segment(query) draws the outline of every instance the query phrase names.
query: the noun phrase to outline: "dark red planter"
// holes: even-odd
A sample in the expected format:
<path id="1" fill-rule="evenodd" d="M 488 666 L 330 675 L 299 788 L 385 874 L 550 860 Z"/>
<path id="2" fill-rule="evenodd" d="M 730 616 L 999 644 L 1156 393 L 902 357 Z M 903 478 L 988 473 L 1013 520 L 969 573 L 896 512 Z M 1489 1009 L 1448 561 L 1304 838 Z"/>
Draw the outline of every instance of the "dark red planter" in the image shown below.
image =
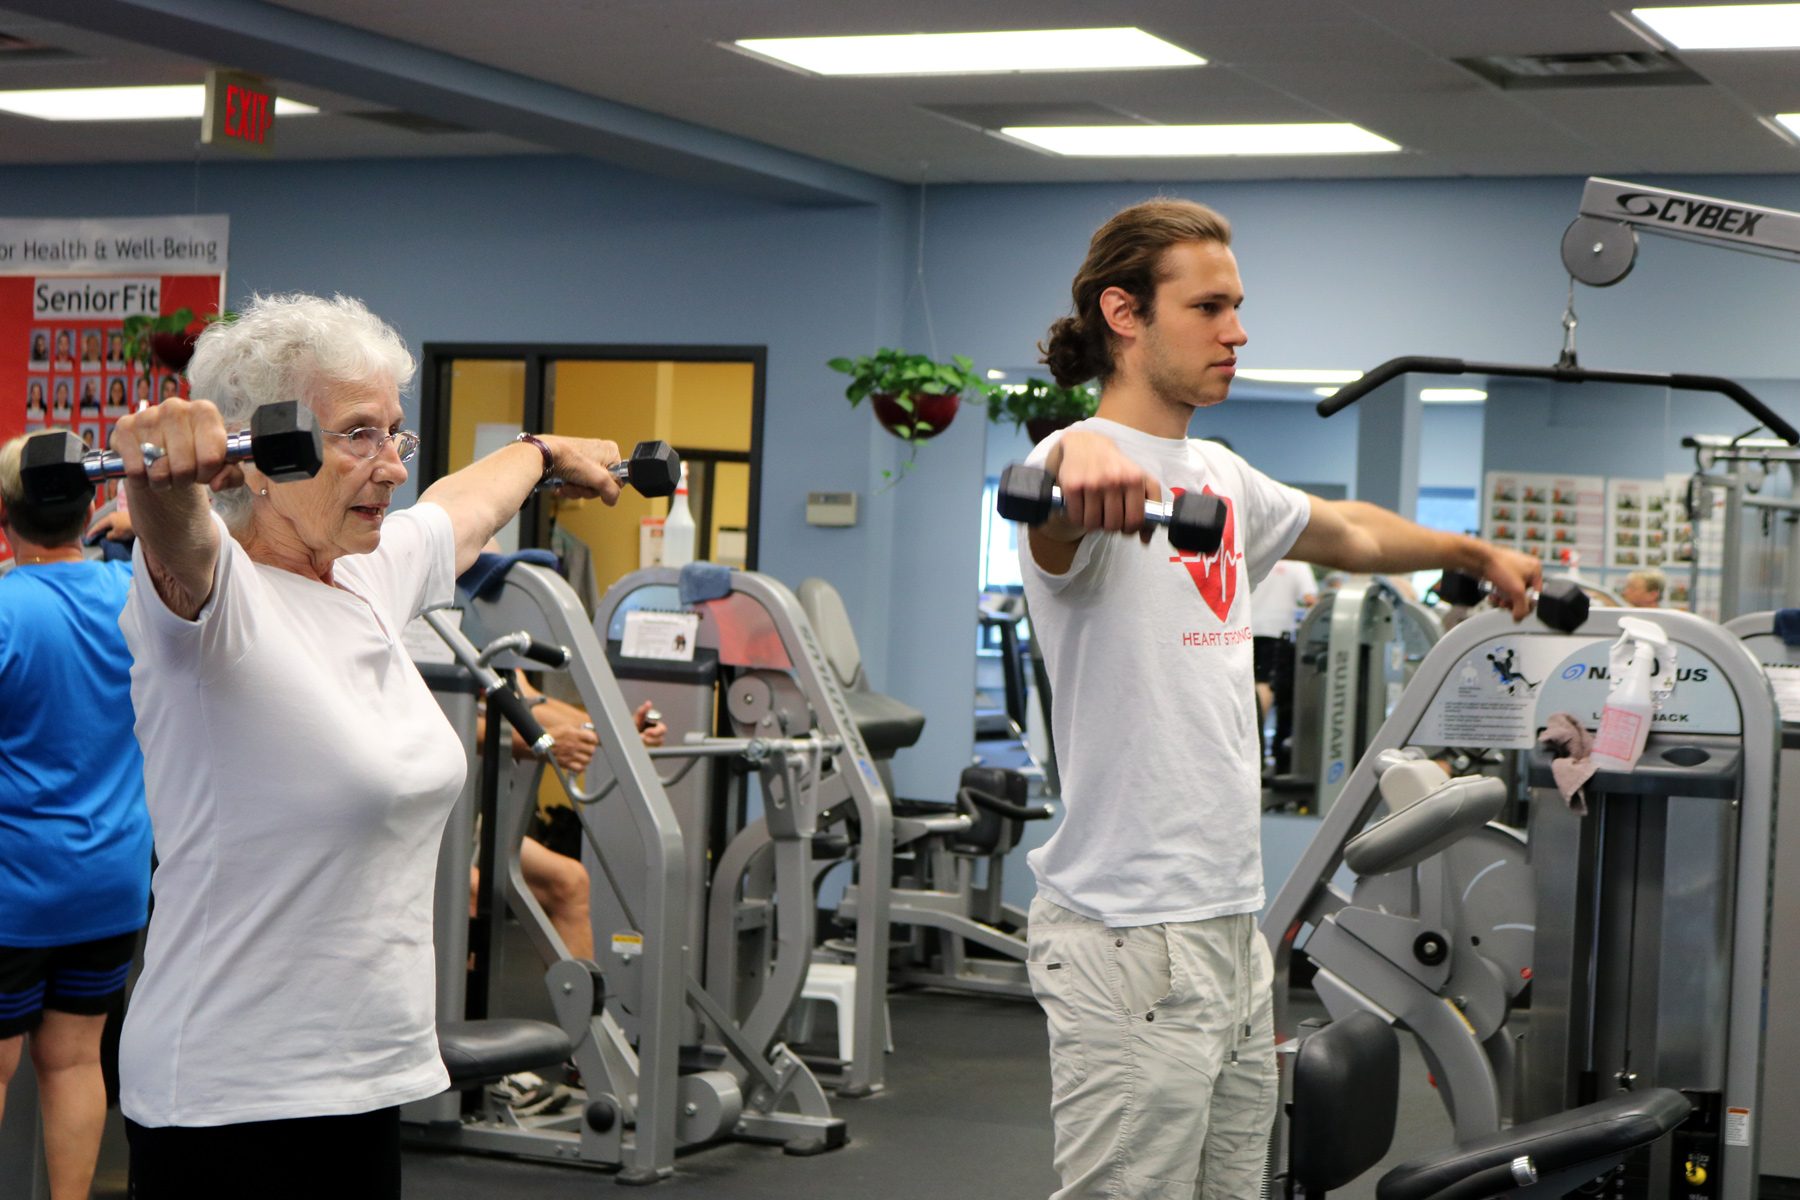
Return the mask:
<path id="1" fill-rule="evenodd" d="M 155 333 L 150 335 L 149 341 L 152 354 L 158 363 L 170 371 L 179 373 L 185 370 L 194 352 L 197 334 L 184 332 L 180 333 Z"/>
<path id="2" fill-rule="evenodd" d="M 893 395 L 876 393 L 870 396 L 875 414 L 883 426 L 893 433 L 902 426 L 913 426 L 922 420 L 929 428 L 915 431 L 912 437 L 922 440 L 935 436 L 950 424 L 960 406 L 960 396 L 924 393 L 911 396 L 916 411 L 910 414 L 898 404 Z"/>

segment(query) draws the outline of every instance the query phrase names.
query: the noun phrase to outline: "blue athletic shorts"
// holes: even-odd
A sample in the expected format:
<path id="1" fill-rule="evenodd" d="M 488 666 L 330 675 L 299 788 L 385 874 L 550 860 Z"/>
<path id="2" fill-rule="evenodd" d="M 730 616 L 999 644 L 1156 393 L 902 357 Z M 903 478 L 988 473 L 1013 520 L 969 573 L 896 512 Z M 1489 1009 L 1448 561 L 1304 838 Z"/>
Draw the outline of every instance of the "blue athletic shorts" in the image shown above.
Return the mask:
<path id="1" fill-rule="evenodd" d="M 107 1012 L 125 987 L 138 941 L 138 931 L 66 946 L 34 947 L 0 946 L 0 1040 L 36 1030 L 46 1009 L 78 1015 L 100 1015 Z"/>

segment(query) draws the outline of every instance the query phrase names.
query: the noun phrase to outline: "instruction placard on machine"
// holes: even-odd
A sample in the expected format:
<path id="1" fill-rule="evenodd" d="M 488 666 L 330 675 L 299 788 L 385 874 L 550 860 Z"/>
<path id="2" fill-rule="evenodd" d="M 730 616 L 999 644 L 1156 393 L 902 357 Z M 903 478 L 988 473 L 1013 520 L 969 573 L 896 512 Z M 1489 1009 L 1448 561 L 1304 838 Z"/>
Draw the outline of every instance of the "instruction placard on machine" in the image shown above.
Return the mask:
<path id="1" fill-rule="evenodd" d="M 640 610 L 625 614 L 620 650 L 627 657 L 684 661 L 693 661 L 700 616 L 696 613 L 652 612 Z"/>
<path id="2" fill-rule="evenodd" d="M 1589 729 L 1597 727 L 1610 688 L 1609 663 L 1611 640 L 1574 637 L 1502 636 L 1476 645 L 1437 693 L 1412 738 L 1417 744 L 1529 749 L 1551 713 L 1568 712 Z M 1658 700 L 1652 731 L 1735 734 L 1741 732 L 1741 717 L 1732 690 L 1717 665 L 1695 649 L 1680 643 L 1674 647 L 1674 690 Z"/>

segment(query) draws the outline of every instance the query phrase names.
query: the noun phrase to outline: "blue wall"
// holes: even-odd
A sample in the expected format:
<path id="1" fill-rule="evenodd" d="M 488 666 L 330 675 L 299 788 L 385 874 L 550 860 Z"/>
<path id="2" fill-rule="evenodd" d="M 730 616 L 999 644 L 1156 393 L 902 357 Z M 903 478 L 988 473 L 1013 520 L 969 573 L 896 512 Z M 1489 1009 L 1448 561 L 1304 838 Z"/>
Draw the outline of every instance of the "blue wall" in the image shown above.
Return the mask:
<path id="1" fill-rule="evenodd" d="M 1479 492 L 1485 438 L 1484 415 L 1485 404 L 1425 405 L 1420 432 L 1419 487 L 1469 488 Z"/>
<path id="2" fill-rule="evenodd" d="M 765 344 L 770 348 L 762 566 L 791 584 L 812 573 L 833 579 L 845 596 L 874 679 L 932 715 L 925 741 L 896 764 L 903 793 L 942 796 L 969 755 L 970 630 L 989 426 L 969 412 L 920 453 L 916 469 L 884 492 L 881 471 L 896 468 L 902 447 L 845 404 L 824 359 L 893 343 L 970 354 L 980 366 L 1029 364 L 1049 322 L 1066 310 L 1069 282 L 1093 229 L 1119 207 L 1162 191 L 1209 201 L 1233 219 L 1247 292 L 1245 365 L 1362 368 L 1406 352 L 1546 364 L 1556 357 L 1565 280 L 1556 249 L 1580 197 L 1580 179 L 1287 182 L 1194 185 L 944 186 L 929 190 L 920 231 L 917 195 L 862 207 L 790 207 L 546 155 L 506 159 L 7 168 L 0 182 L 0 215 L 15 217 L 225 212 L 232 217 L 232 297 L 254 290 L 337 290 L 361 296 L 413 341 L 479 340 Z M 1635 273 L 1611 291 L 1580 293 L 1582 360 L 1595 366 L 1800 379 L 1800 272 L 1787 264 L 1646 237 Z M 1235 402 L 1200 415 L 1195 431 L 1221 434 L 1271 475 L 1301 481 L 1350 483 L 1356 472 L 1354 409 L 1325 423 L 1300 403 Z M 1639 475 L 1637 409 L 1622 426 L 1551 424 L 1548 407 L 1489 402 L 1482 451 L 1492 465 Z M 1689 190 L 1800 209 L 1800 178 L 1770 176 L 1665 181 Z M 1466 434 L 1449 436 L 1454 453 L 1432 452 L 1437 409 L 1423 428 L 1421 485 L 1443 487 L 1480 474 Z M 865 493 L 863 525 L 847 532 L 804 525 L 804 492 L 821 488 Z"/>
<path id="3" fill-rule="evenodd" d="M 1487 469 L 1656 478 L 1670 472 L 1688 472 L 1694 469 L 1693 451 L 1680 448 L 1680 438 L 1694 434 L 1740 435 L 1757 422 L 1729 400 L 1716 394 L 1598 383 L 1560 384 L 1535 380 L 1499 379 L 1490 383 L 1486 417 Z M 1793 424 L 1800 425 L 1800 382 L 1791 379 L 1771 380 L 1738 375 L 1736 380 Z"/>

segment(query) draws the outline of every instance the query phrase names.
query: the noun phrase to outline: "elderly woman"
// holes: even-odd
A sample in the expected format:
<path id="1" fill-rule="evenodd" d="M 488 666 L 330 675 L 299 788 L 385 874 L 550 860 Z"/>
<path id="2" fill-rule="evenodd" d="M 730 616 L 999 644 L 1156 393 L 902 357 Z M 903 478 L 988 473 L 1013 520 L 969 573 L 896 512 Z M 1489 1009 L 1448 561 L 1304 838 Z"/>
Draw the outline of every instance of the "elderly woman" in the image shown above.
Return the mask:
<path id="1" fill-rule="evenodd" d="M 421 610 L 451 600 L 453 581 L 540 482 L 555 474 L 577 494 L 617 500 L 612 442 L 529 436 L 437 482 L 408 510 L 391 508 L 419 439 L 403 427 L 400 394 L 415 366 L 400 338 L 353 299 L 258 297 L 237 319 L 202 334 L 188 372 L 195 401 L 170 399 L 117 424 L 140 563 L 121 623 L 137 661 L 131 675 L 159 861 L 144 969 L 121 1042 L 121 1080 L 136 1200 L 243 1195 L 246 1179 L 278 1175 L 292 1195 L 399 1197 L 398 1106 L 446 1087 L 434 1031 L 432 902 L 437 845 L 465 772 L 462 748 L 402 646 L 401 629 Z M 244 427 L 257 406 L 287 398 L 307 403 L 324 435 L 324 465 L 314 478 L 282 483 L 225 461 L 226 429 Z"/>
<path id="2" fill-rule="evenodd" d="M 21 437 L 0 448 L 0 525 L 12 547 L 14 568 L 0 579 L 0 1110 L 27 1043 L 38 1081 L 50 1191 L 55 1200 L 89 1196 L 107 1108 L 100 1053 L 107 1013 L 120 1001 L 147 909 L 152 835 L 143 797 L 142 761 L 132 730 L 128 651 L 117 624 L 131 581 L 127 564 L 84 561 L 80 541 L 91 494 L 53 508 L 36 505 L 23 493 L 20 474 Z"/>

